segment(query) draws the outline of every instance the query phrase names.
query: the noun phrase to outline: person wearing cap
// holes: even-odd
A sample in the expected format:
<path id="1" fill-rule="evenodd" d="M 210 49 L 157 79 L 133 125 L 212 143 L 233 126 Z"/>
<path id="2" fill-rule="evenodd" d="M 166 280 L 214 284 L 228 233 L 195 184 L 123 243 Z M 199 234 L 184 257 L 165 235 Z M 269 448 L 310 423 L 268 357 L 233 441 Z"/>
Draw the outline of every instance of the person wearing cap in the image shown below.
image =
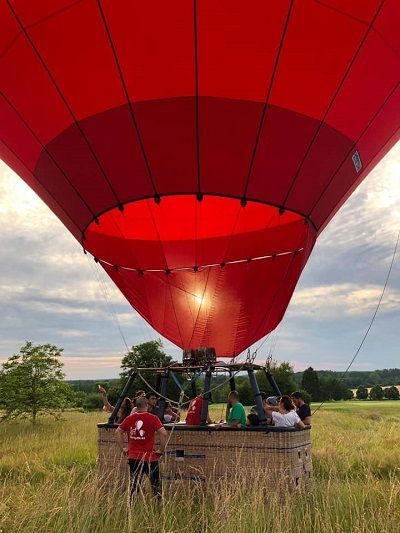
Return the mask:
<path id="1" fill-rule="evenodd" d="M 278 410 L 278 398 L 275 396 L 270 396 L 268 397 L 266 393 L 261 391 L 260 396 L 262 400 L 263 409 L 267 415 L 267 418 L 270 418 L 270 414 L 269 414 L 271 410 Z M 254 414 L 258 417 L 257 405 L 253 405 L 250 411 L 250 414 Z M 257 425 L 255 417 L 248 418 L 249 425 Z"/>
<path id="2" fill-rule="evenodd" d="M 306 425 L 311 425 L 311 411 L 310 407 L 304 400 L 302 393 L 300 391 L 296 391 L 291 394 L 292 400 L 296 408 L 296 411 L 301 421 Z"/>

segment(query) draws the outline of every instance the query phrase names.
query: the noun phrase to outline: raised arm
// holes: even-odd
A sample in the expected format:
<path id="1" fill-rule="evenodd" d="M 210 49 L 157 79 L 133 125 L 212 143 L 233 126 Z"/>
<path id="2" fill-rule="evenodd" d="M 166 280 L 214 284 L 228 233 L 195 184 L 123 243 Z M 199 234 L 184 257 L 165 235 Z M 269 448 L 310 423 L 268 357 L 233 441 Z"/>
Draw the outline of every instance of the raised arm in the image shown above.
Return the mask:
<path id="1" fill-rule="evenodd" d="M 98 385 L 99 392 L 101 393 L 103 402 L 103 409 L 104 411 L 112 413 L 114 409 L 114 406 L 113 406 L 109 403 L 106 391 L 101 385 Z"/>

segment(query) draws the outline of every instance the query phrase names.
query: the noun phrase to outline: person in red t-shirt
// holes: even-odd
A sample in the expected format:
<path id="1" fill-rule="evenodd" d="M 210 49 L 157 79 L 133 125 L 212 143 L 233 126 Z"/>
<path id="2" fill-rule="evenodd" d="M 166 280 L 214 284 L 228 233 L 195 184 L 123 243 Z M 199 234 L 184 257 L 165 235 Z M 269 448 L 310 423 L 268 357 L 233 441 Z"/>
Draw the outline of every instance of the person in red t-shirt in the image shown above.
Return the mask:
<path id="1" fill-rule="evenodd" d="M 161 496 L 161 485 L 159 467 L 159 457 L 164 452 L 167 441 L 167 432 L 158 417 L 148 412 L 148 400 L 144 397 L 139 397 L 136 401 L 136 405 L 137 411 L 133 414 L 129 415 L 119 426 L 116 431 L 117 443 L 123 452 L 128 458 L 130 469 L 130 479 L 131 495 L 134 496 L 144 474 L 149 476 L 153 491 L 157 496 Z M 155 433 L 159 435 L 161 452 L 154 452 Z M 124 432 L 128 434 L 128 447 L 126 447 L 124 440 Z"/>
<path id="2" fill-rule="evenodd" d="M 203 404 L 203 399 L 202 395 L 198 395 L 191 401 L 189 405 L 185 422 L 190 425 L 201 425 L 201 415 Z M 207 415 L 207 424 L 212 423 L 208 413 Z"/>

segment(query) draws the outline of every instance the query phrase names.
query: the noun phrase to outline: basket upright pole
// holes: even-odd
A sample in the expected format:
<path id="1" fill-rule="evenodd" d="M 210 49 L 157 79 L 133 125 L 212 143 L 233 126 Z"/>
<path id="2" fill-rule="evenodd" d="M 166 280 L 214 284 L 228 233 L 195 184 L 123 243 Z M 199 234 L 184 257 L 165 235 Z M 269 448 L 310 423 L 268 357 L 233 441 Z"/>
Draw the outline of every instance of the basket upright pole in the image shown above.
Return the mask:
<path id="1" fill-rule="evenodd" d="M 276 382 L 272 374 L 269 370 L 264 369 L 265 375 L 270 385 L 276 396 L 281 396 L 282 394 L 277 383 Z"/>
<path id="2" fill-rule="evenodd" d="M 235 378 L 231 370 L 229 372 L 230 378 L 229 376 L 230 389 L 231 391 L 235 391 L 236 389 Z"/>
<path id="3" fill-rule="evenodd" d="M 208 408 L 210 400 L 210 396 L 211 380 L 212 375 L 211 366 L 208 366 L 205 375 L 204 387 L 203 396 L 203 402 L 201 414 L 201 425 L 206 425 L 208 417 Z"/>
<path id="4" fill-rule="evenodd" d="M 160 391 L 160 395 L 161 395 L 157 412 L 157 416 L 159 417 L 162 422 L 164 418 L 165 406 L 166 402 L 165 397 L 167 397 L 168 387 L 169 372 L 167 369 L 161 376 Z"/>
<path id="5" fill-rule="evenodd" d="M 248 373 L 249 379 L 253 392 L 255 399 L 256 404 L 257 412 L 261 425 L 267 425 L 267 418 L 263 406 L 261 395 L 257 381 L 254 372 L 254 368 L 248 368 Z"/>
<path id="6" fill-rule="evenodd" d="M 137 371 L 132 371 L 128 378 L 128 379 L 121 393 L 111 414 L 108 421 L 110 424 L 114 424 L 116 418 L 123 401 L 127 395 L 131 386 L 137 375 Z"/>

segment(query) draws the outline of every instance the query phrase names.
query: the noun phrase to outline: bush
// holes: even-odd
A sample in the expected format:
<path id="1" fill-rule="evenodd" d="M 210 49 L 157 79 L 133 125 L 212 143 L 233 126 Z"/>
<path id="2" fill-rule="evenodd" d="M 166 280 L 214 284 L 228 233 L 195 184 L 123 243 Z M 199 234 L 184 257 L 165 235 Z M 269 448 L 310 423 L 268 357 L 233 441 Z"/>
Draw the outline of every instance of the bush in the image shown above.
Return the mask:
<path id="1" fill-rule="evenodd" d="M 369 395 L 370 399 L 373 400 L 383 400 L 384 396 L 384 392 L 381 386 L 377 385 L 375 385 L 375 386 L 371 388 Z"/>
<path id="2" fill-rule="evenodd" d="M 400 395 L 399 390 L 394 386 L 390 386 L 392 387 L 385 388 L 384 391 L 385 398 L 389 399 L 390 400 L 398 400 L 400 399 Z"/>
<path id="3" fill-rule="evenodd" d="M 98 393 L 90 393 L 88 394 L 87 394 L 83 402 L 82 403 L 82 407 L 86 410 L 101 410 L 103 407 L 103 403 L 102 396 Z"/>
<path id="4" fill-rule="evenodd" d="M 360 400 L 366 400 L 368 397 L 368 391 L 365 387 L 360 385 L 357 389 L 356 394 L 356 398 Z"/>
<path id="5" fill-rule="evenodd" d="M 344 391 L 344 400 L 350 400 L 354 398 L 354 394 L 352 390 L 347 388 L 345 388 Z"/>

